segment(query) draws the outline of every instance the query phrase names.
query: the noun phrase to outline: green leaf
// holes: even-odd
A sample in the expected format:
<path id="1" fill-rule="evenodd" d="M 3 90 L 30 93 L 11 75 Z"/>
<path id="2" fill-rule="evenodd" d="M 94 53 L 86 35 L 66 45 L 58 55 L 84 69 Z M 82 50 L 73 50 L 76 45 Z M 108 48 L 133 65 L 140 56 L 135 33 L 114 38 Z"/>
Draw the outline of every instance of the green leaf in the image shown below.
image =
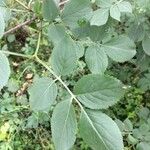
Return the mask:
<path id="1" fill-rule="evenodd" d="M 91 17 L 90 24 L 92 25 L 101 26 L 107 23 L 109 15 L 109 9 L 99 9 L 93 12 L 93 14 L 92 19 Z"/>
<path id="2" fill-rule="evenodd" d="M 126 1 L 122 1 L 122 2 L 118 4 L 118 5 L 120 12 L 127 12 L 132 13 L 132 7 L 131 3 Z"/>
<path id="3" fill-rule="evenodd" d="M 2 13 L 0 11 L 0 37 L 1 39 L 4 33 L 5 25 L 5 23 L 4 18 Z"/>
<path id="4" fill-rule="evenodd" d="M 50 107 L 54 102 L 56 98 L 57 94 L 57 87 L 54 81 L 46 77 L 42 77 L 44 78 L 37 79 L 29 89 L 29 91 L 28 91 L 30 95 L 29 102 L 32 110 L 35 111 L 49 111 Z"/>
<path id="5" fill-rule="evenodd" d="M 82 42 L 78 41 L 76 43 L 76 55 L 78 59 L 82 57 L 83 57 L 85 49 L 85 48 Z"/>
<path id="6" fill-rule="evenodd" d="M 146 34 L 142 42 L 143 49 L 146 54 L 150 56 L 150 34 Z"/>
<path id="7" fill-rule="evenodd" d="M 0 6 L 4 7 L 6 4 L 5 5 L 6 1 L 5 3 L 6 0 L 0 0 Z"/>
<path id="8" fill-rule="evenodd" d="M 145 33 L 143 25 L 138 23 L 133 23 L 133 25 L 131 25 L 129 29 L 128 34 L 131 39 L 136 42 L 142 41 L 145 35 Z"/>
<path id="9" fill-rule="evenodd" d="M 57 9 L 56 3 L 52 0 L 43 0 L 42 12 L 43 14 L 44 19 L 49 20 L 47 21 L 52 21 L 58 16 L 59 12 L 58 7 Z"/>
<path id="10" fill-rule="evenodd" d="M 50 63 L 51 62 L 52 67 L 57 74 L 60 75 L 68 75 L 72 73 L 76 66 L 77 62 L 76 50 L 77 46 L 74 41 L 70 38 L 66 38 L 64 37 L 54 48 L 52 54 L 51 59 Z"/>
<path id="11" fill-rule="evenodd" d="M 140 79 L 138 83 L 138 86 L 144 91 L 150 90 L 150 73 L 148 73 L 143 75 L 145 76 L 141 78 Z"/>
<path id="12" fill-rule="evenodd" d="M 6 85 L 10 76 L 10 68 L 9 63 L 7 58 L 4 54 L 0 52 L 0 90 Z"/>
<path id="13" fill-rule="evenodd" d="M 88 47 L 87 51 L 86 49 L 85 58 L 86 62 L 88 66 L 88 67 L 92 73 L 97 74 L 103 74 L 107 68 L 108 64 L 108 59 L 106 54 L 104 50 L 99 47 L 101 46 L 94 45 L 89 47 Z"/>
<path id="14" fill-rule="evenodd" d="M 90 37 L 91 40 L 95 42 L 100 41 L 102 41 L 107 34 L 108 34 L 107 31 L 108 27 L 107 25 L 103 26 L 90 26 L 90 24 L 85 24 L 84 26 L 74 29 L 73 31 L 76 37 L 77 35 L 77 38 L 80 38 L 78 39 L 83 38 Z"/>
<path id="15" fill-rule="evenodd" d="M 137 145 L 136 149 L 139 150 L 149 150 L 150 146 L 150 142 L 141 142 L 138 144 Z"/>
<path id="16" fill-rule="evenodd" d="M 115 19 L 119 21 L 120 21 L 121 14 L 119 9 L 117 5 L 112 5 L 112 7 L 110 9 L 110 16 Z"/>
<path id="17" fill-rule="evenodd" d="M 123 150 L 123 141 L 121 133 L 116 123 L 109 117 L 105 114 L 99 111 L 86 110 L 86 111 L 87 112 L 83 111 L 82 112 L 79 124 L 79 128 L 80 134 L 84 141 L 94 150 Z"/>
<path id="18" fill-rule="evenodd" d="M 87 107 L 93 109 L 105 109 L 115 104 L 124 94 L 123 86 L 121 82 L 118 80 L 112 77 L 103 75 L 104 76 L 97 74 L 98 75 L 91 74 L 93 75 L 87 75 L 83 77 L 79 80 L 75 86 L 74 91 L 74 92 L 81 103 L 82 103 Z"/>
<path id="19" fill-rule="evenodd" d="M 121 36 L 117 38 L 112 38 L 112 40 L 111 40 L 103 45 L 102 46 L 107 54 L 109 54 L 107 55 L 115 61 L 118 62 L 123 62 L 127 61 L 131 59 L 135 56 L 136 52 L 136 47 L 133 41 L 129 39 L 130 38 L 123 36 Z"/>
<path id="20" fill-rule="evenodd" d="M 59 42 L 63 39 L 65 39 L 63 38 L 68 36 L 65 29 L 63 25 L 59 24 L 56 25 L 52 24 L 51 24 L 48 29 L 48 36 L 49 40 L 53 42 L 55 46 L 56 45 L 60 43 Z"/>
<path id="21" fill-rule="evenodd" d="M 52 134 L 52 139 L 53 139 L 56 150 L 68 150 L 72 147 L 74 143 L 76 138 L 77 128 L 77 122 L 75 114 L 75 111 L 72 105 L 72 101 L 70 100 L 67 100 L 63 101 L 56 106 L 53 113 L 51 122 Z"/>
<path id="22" fill-rule="evenodd" d="M 74 28 L 79 26 L 78 23 L 78 21 L 83 20 L 88 20 L 90 19 L 92 14 L 92 10 L 90 0 L 71 0 L 65 5 L 64 10 L 62 14 L 62 18 L 63 22 L 65 22 L 70 28 Z"/>
<path id="23" fill-rule="evenodd" d="M 99 7 L 104 8 L 110 8 L 115 1 L 116 0 L 96 0 L 96 3 Z"/>

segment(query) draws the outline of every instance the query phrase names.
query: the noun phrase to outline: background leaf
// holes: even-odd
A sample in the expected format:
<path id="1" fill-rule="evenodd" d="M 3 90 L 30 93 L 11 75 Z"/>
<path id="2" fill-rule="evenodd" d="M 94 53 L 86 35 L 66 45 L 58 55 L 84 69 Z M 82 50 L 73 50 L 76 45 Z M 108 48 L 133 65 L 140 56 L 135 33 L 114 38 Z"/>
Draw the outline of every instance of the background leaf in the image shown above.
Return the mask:
<path id="1" fill-rule="evenodd" d="M 122 2 L 118 4 L 118 5 L 120 12 L 127 12 L 132 13 L 132 7 L 131 3 L 126 1 L 122 1 Z"/>
<path id="2" fill-rule="evenodd" d="M 112 7 L 110 9 L 110 16 L 115 19 L 119 21 L 120 21 L 121 14 L 119 9 L 117 5 L 112 5 Z"/>
<path id="3" fill-rule="evenodd" d="M 88 20 L 90 19 L 92 14 L 92 10 L 90 0 L 71 0 L 65 5 L 64 10 L 62 14 L 62 19 L 70 28 L 74 28 L 79 26 L 78 23 L 78 21 L 83 20 Z"/>
<path id="4" fill-rule="evenodd" d="M 58 16 L 59 12 L 58 7 L 57 9 L 56 3 L 52 0 L 43 0 L 43 4 L 42 11 L 44 19 L 49 20 L 47 21 L 52 21 Z"/>
<path id="5" fill-rule="evenodd" d="M 4 54 L 0 52 L 0 90 L 7 84 L 10 74 L 10 68 L 9 63 L 7 58 Z"/>
<path id="6" fill-rule="evenodd" d="M 108 27 L 107 25 L 101 26 L 90 26 L 90 24 L 88 23 L 84 25 L 73 30 L 74 35 L 78 38 L 81 39 L 81 38 L 83 39 L 87 37 L 90 37 L 91 40 L 95 42 L 100 41 L 102 41 L 107 34 L 108 34 L 107 29 L 108 31 Z"/>
<path id="7" fill-rule="evenodd" d="M 150 34 L 146 34 L 142 42 L 142 45 L 144 50 L 146 54 L 150 56 Z"/>
<path id="8" fill-rule="evenodd" d="M 143 25 L 138 23 L 133 23 L 133 25 L 131 25 L 128 32 L 129 38 L 131 38 L 131 40 L 134 40 L 132 41 L 137 42 L 142 41 L 145 35 L 145 33 Z"/>

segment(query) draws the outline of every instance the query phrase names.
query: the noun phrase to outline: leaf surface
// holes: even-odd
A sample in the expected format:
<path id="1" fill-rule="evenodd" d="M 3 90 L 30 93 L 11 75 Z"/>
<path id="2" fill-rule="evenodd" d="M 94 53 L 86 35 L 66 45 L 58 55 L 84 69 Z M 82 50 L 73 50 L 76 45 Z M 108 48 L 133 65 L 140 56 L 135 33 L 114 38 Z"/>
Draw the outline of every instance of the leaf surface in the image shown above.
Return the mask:
<path id="1" fill-rule="evenodd" d="M 121 14 L 119 9 L 117 5 L 113 5 L 110 9 L 110 16 L 115 19 L 119 21 L 120 21 Z"/>
<path id="2" fill-rule="evenodd" d="M 52 0 L 43 0 L 42 12 L 43 14 L 44 19 L 49 20 L 47 21 L 52 21 L 58 16 L 59 12 L 58 7 L 57 9 L 56 3 Z"/>
<path id="3" fill-rule="evenodd" d="M 146 54 L 150 56 L 150 31 L 149 34 L 146 34 L 142 42 L 143 49 Z"/>
<path id="4" fill-rule="evenodd" d="M 114 61 L 119 62 L 123 62 L 127 61 L 131 59 L 135 56 L 136 52 L 136 48 L 134 42 L 127 37 L 123 36 L 121 36 L 117 38 L 114 38 L 108 42 L 103 44 L 103 46 L 102 46 L 109 57 L 113 59 Z"/>
<path id="5" fill-rule="evenodd" d="M 75 84 L 74 92 L 81 103 L 82 103 L 87 107 L 93 109 L 105 109 L 113 105 L 118 102 L 118 101 L 124 94 L 123 86 L 121 82 L 118 80 L 112 77 L 104 75 L 103 76 L 98 74 L 90 74 L 92 75 L 87 75 L 83 77 L 78 81 L 76 85 Z"/>
<path id="6" fill-rule="evenodd" d="M 80 134 L 84 141 L 94 150 L 123 150 L 123 141 L 121 133 L 116 123 L 109 117 L 105 114 L 99 111 L 86 110 L 86 112 L 82 112 L 79 124 L 79 128 Z"/>
<path id="7" fill-rule="evenodd" d="M 0 52 L 0 90 L 6 85 L 10 76 L 10 67 L 9 62 L 7 58 L 4 54 Z"/>
<path id="8" fill-rule="evenodd" d="M 70 38 L 66 38 L 64 37 L 54 48 L 52 53 L 51 60 L 50 60 L 53 70 L 59 75 L 68 75 L 72 73 L 76 66 L 77 62 L 76 50 L 77 46 L 75 42 Z"/>
<path id="9" fill-rule="evenodd" d="M 109 14 L 109 9 L 105 8 L 107 9 L 102 9 L 104 8 L 100 9 L 99 9 L 93 12 L 93 15 L 90 21 L 91 26 L 92 25 L 101 26 L 106 24 L 108 20 Z"/>
<path id="10" fill-rule="evenodd" d="M 51 122 L 52 134 L 52 138 L 54 142 L 56 150 L 68 150 L 72 147 L 74 143 L 76 138 L 77 128 L 77 122 L 74 109 L 71 103 L 73 102 L 70 100 L 66 100 L 61 102 L 55 107 L 55 108 L 53 113 Z"/>
<path id="11" fill-rule="evenodd" d="M 32 110 L 35 111 L 49 111 L 50 107 L 54 102 L 56 98 L 57 94 L 57 87 L 54 81 L 53 80 L 46 77 L 42 77 L 44 78 L 37 79 L 29 89 L 29 91 L 28 91 L 30 95 L 29 102 Z"/>
<path id="12" fill-rule="evenodd" d="M 5 23 L 3 14 L 0 12 L 0 37 L 1 39 L 4 33 L 5 27 Z"/>
<path id="13" fill-rule="evenodd" d="M 74 28 L 79 26 L 78 23 L 78 21 L 83 20 L 88 20 L 90 19 L 92 14 L 92 10 L 90 2 L 90 0 L 71 0 L 65 5 L 64 10 L 62 14 L 62 19 L 70 28 Z"/>
<path id="14" fill-rule="evenodd" d="M 108 59 L 106 54 L 104 50 L 100 48 L 102 47 L 95 45 L 88 47 L 87 51 L 86 49 L 85 58 L 86 62 L 88 66 L 88 67 L 92 73 L 97 74 L 103 74 L 105 71 L 108 65 Z"/>

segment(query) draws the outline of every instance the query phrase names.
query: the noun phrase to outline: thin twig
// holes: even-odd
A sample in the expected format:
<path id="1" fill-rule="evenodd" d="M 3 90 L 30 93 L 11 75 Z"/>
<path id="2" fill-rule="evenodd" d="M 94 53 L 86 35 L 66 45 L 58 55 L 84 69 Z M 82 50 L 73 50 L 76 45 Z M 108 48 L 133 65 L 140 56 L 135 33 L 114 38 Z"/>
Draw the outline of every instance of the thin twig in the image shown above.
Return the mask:
<path id="1" fill-rule="evenodd" d="M 12 28 L 4 33 L 3 36 L 5 36 L 9 34 L 10 33 L 12 33 L 26 25 L 28 25 L 32 23 L 36 18 L 37 17 L 34 17 L 30 20 L 28 20 L 18 25 L 13 28 Z"/>
<path id="2" fill-rule="evenodd" d="M 41 32 L 39 32 L 38 40 L 37 47 L 33 56 L 34 57 L 35 55 L 35 58 L 38 54 L 39 49 L 40 45 L 41 37 Z"/>
<path id="3" fill-rule="evenodd" d="M 70 1 L 68 0 L 64 0 L 66 1 L 63 1 L 59 3 L 59 7 L 65 6 L 64 5 L 68 2 Z"/>
<path id="4" fill-rule="evenodd" d="M 14 0 L 21 5 L 21 6 L 30 11 L 31 11 L 28 7 L 18 0 Z"/>
<path id="5" fill-rule="evenodd" d="M 11 33 L 12 33 L 26 25 L 28 25 L 32 23 L 36 18 L 37 17 L 34 17 L 30 20 L 28 20 L 12 28 L 4 33 L 3 36 L 5 36 Z M 66 0 L 64 1 L 59 3 L 59 7 L 61 7 L 69 1 L 70 0 Z M 16 0 L 16 2 L 21 2 L 17 0 Z M 26 7 L 25 6 L 25 8 L 26 8 Z"/>
<path id="6" fill-rule="evenodd" d="M 32 58 L 32 55 L 27 55 L 19 53 L 12 52 L 8 51 L 2 51 L 1 49 L 0 53 L 4 53 L 4 54 L 16 56 L 26 58 Z"/>

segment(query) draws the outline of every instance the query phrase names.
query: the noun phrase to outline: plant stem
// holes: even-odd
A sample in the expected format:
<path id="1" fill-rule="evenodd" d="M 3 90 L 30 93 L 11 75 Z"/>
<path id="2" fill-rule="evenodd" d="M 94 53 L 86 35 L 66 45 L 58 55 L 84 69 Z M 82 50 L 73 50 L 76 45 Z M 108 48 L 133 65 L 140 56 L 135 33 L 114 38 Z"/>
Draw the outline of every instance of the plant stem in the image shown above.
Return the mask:
<path id="1" fill-rule="evenodd" d="M 27 55 L 13 52 L 7 51 L 0 51 L 0 53 L 2 53 L 15 56 L 24 57 L 25 58 L 29 58 L 29 59 L 33 57 L 32 55 Z"/>
<path id="2" fill-rule="evenodd" d="M 59 3 L 59 7 L 63 6 L 64 5 L 68 2 L 70 1 L 68 0 L 64 0 L 66 1 L 63 1 Z"/>
<path id="3" fill-rule="evenodd" d="M 27 25 L 31 24 L 35 19 L 36 21 L 36 17 L 34 17 L 30 20 L 28 20 L 12 28 L 4 33 L 3 36 L 5 36 L 9 34 L 10 33 L 12 33 L 26 25 Z"/>
<path id="4" fill-rule="evenodd" d="M 41 38 L 41 32 L 39 32 L 38 40 L 36 49 L 34 54 L 33 57 L 37 57 L 40 46 Z"/>
<path id="5" fill-rule="evenodd" d="M 76 97 L 68 87 L 63 81 L 60 76 L 59 76 L 45 63 L 38 57 L 38 52 L 40 47 L 41 35 L 41 31 L 39 34 L 36 50 L 35 53 L 33 56 L 33 58 L 35 58 L 37 62 L 43 66 L 45 68 L 56 78 L 55 81 L 57 81 L 58 80 L 68 92 L 71 96 L 71 99 L 74 99 L 83 111 L 85 112 L 82 105 L 81 104 L 77 99 Z"/>
<path id="6" fill-rule="evenodd" d="M 15 0 L 16 2 L 20 4 L 20 5 L 26 9 L 31 11 L 29 8 L 20 1 L 19 0 Z"/>
<path id="7" fill-rule="evenodd" d="M 83 110 L 85 112 L 83 107 L 76 97 L 64 82 L 61 78 L 61 77 L 56 74 L 49 66 L 36 56 L 36 59 L 39 64 L 40 64 L 50 72 L 56 79 L 57 80 L 59 81 L 68 92 L 71 96 L 71 98 L 75 100 L 80 107 L 82 111 Z"/>

